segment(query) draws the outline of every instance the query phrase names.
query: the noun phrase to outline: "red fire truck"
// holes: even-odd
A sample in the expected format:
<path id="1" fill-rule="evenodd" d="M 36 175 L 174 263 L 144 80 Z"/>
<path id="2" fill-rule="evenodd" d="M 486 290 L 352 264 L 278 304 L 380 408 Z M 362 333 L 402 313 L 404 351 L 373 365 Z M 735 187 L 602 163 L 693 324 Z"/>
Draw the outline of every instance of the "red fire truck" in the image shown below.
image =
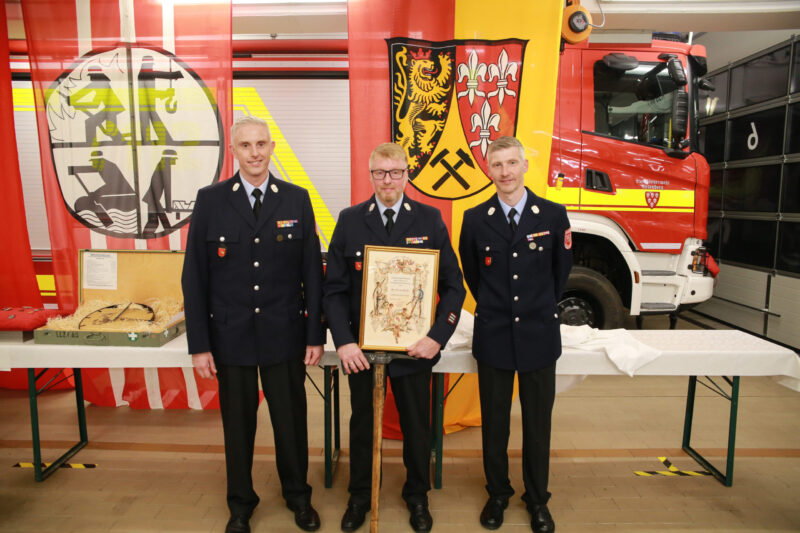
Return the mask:
<path id="1" fill-rule="evenodd" d="M 709 165 L 697 151 L 697 91 L 714 89 L 702 77 L 706 71 L 705 49 L 701 46 L 658 40 L 645 44 L 587 44 L 566 45 L 561 56 L 552 150 L 546 197 L 567 206 L 574 236 L 574 267 L 559 309 L 564 323 L 607 328 L 621 327 L 627 307 L 631 315 L 674 313 L 682 307 L 707 300 L 712 294 L 716 265 L 702 243 L 706 236 Z"/>

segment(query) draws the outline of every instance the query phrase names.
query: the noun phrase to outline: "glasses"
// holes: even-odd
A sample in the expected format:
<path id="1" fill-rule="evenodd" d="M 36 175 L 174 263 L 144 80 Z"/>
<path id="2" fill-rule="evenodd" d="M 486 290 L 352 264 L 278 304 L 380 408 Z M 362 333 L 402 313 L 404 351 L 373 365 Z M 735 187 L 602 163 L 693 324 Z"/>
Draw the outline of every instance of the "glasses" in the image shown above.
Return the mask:
<path id="1" fill-rule="evenodd" d="M 398 180 L 402 179 L 407 169 L 393 169 L 389 170 L 377 169 L 371 169 L 370 172 L 373 179 L 379 181 L 384 180 L 387 175 L 393 180 Z"/>

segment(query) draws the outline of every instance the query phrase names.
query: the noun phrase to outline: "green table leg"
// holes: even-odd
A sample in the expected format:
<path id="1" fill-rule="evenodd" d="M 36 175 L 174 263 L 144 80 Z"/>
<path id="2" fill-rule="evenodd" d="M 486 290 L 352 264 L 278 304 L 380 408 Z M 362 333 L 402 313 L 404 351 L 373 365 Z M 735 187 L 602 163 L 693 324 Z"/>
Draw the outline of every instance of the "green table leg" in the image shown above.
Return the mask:
<path id="1" fill-rule="evenodd" d="M 443 417 L 445 374 L 435 372 L 432 385 L 433 392 L 432 396 L 434 400 L 433 411 L 433 422 L 432 426 L 433 434 L 434 476 L 434 489 L 442 489 L 442 467 L 443 445 Z"/>
<path id="2" fill-rule="evenodd" d="M 85 412 L 82 383 L 81 369 L 74 369 L 75 392 L 80 441 L 46 468 L 43 468 L 40 438 L 38 412 L 38 393 L 36 382 L 35 369 L 28 369 L 28 384 L 31 420 L 34 477 L 36 482 L 40 482 L 47 478 L 80 450 L 88 444 L 88 435 Z"/>
<path id="3" fill-rule="evenodd" d="M 32 438 L 34 479 L 38 482 L 43 481 L 40 441 L 39 430 L 38 414 L 37 395 L 35 373 L 35 369 L 28 368 L 28 386 L 30 407 Z"/>
<path id="4" fill-rule="evenodd" d="M 333 452 L 334 458 L 334 467 L 338 464 L 338 460 L 340 455 L 341 443 L 340 420 L 340 380 L 339 366 L 335 366 L 332 370 L 333 392 L 333 410 L 334 422 L 333 426 L 334 432 L 334 447 Z"/>
<path id="5" fill-rule="evenodd" d="M 689 381 L 686 406 L 682 447 L 685 451 L 690 445 L 694 406 L 696 392 L 697 376 L 690 376 Z"/>
<path id="6" fill-rule="evenodd" d="M 323 395 L 324 397 L 324 462 L 325 466 L 324 483 L 326 488 L 332 487 L 332 466 L 331 423 L 331 411 L 332 411 L 330 394 L 331 386 L 331 372 L 330 367 L 324 367 Z"/>
<path id="7" fill-rule="evenodd" d="M 731 394 L 731 408 L 729 418 L 729 433 L 726 470 L 726 476 L 725 485 L 729 487 L 732 486 L 734 465 L 736 426 L 738 415 L 738 397 L 740 376 L 735 376 L 731 385 L 732 389 Z"/>
<path id="8" fill-rule="evenodd" d="M 716 383 L 712 382 L 716 388 L 708 388 L 729 400 L 731 404 L 729 418 L 729 426 L 726 465 L 726 470 L 723 474 L 690 445 L 697 380 L 697 376 L 691 376 L 689 381 L 682 447 L 685 452 L 723 484 L 728 487 L 732 486 L 735 452 L 736 425 L 738 414 L 738 402 L 740 377 L 736 376 L 731 379 L 725 378 L 731 387 L 730 395 L 726 394 Z"/>
<path id="9" fill-rule="evenodd" d="M 323 396 L 324 400 L 324 462 L 325 466 L 324 481 L 326 489 L 332 487 L 334 473 L 337 465 L 340 453 L 340 416 L 339 393 L 339 374 L 338 367 L 327 367 L 323 368 L 324 374 Z"/>

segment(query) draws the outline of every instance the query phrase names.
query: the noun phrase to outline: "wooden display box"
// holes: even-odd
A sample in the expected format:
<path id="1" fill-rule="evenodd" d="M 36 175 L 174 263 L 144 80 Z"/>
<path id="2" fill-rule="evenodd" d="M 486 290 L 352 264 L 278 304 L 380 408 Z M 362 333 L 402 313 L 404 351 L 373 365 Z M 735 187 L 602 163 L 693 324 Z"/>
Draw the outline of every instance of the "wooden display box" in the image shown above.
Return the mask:
<path id="1" fill-rule="evenodd" d="M 182 301 L 181 275 L 184 257 L 184 251 L 120 250 L 79 250 L 80 290 L 80 303 L 98 300 L 110 302 L 132 302 L 141 303 L 154 298 Z M 158 331 L 121 331 L 63 330 L 49 329 L 45 326 L 34 331 L 34 342 L 44 344 L 54 344 L 158 347 L 185 332 L 185 320 L 182 311 Z M 102 272 L 93 271 L 94 265 L 99 265 Z"/>

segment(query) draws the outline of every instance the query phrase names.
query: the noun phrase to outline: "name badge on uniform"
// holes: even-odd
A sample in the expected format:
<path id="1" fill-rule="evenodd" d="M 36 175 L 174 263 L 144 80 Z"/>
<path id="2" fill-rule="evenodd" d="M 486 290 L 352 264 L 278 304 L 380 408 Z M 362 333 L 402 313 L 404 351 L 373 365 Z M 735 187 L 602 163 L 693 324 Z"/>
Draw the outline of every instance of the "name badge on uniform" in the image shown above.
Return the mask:
<path id="1" fill-rule="evenodd" d="M 217 251 L 218 255 L 221 259 L 225 257 L 227 252 L 227 248 L 225 244 L 221 242 L 218 246 L 218 250 Z"/>
<path id="2" fill-rule="evenodd" d="M 294 219 L 290 220 L 278 220 L 277 223 L 277 227 L 280 228 L 290 228 L 294 226 L 298 223 L 298 220 Z"/>
<path id="3" fill-rule="evenodd" d="M 428 236 L 422 236 L 418 237 L 407 237 L 406 240 L 406 244 L 422 244 L 426 241 L 428 240 Z"/>

